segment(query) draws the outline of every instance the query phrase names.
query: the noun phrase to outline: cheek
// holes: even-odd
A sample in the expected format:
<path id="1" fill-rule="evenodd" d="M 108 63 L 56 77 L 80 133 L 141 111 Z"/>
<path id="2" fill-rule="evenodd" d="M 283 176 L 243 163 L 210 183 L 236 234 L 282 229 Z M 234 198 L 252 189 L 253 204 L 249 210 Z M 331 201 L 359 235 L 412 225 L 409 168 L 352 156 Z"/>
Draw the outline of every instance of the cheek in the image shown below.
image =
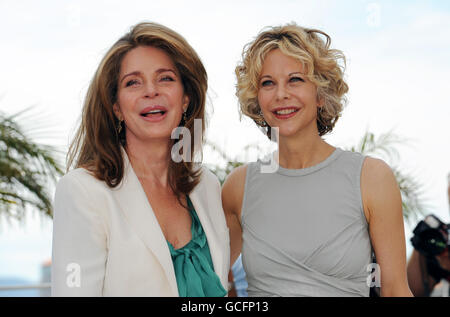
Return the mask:
<path id="1" fill-rule="evenodd" d="M 309 102 L 314 105 L 317 106 L 319 105 L 319 98 L 317 89 L 312 83 L 308 90 L 305 91 L 305 98 L 308 98 Z"/>
<path id="2" fill-rule="evenodd" d="M 317 94 L 313 91 L 310 93 L 309 93 L 307 97 L 309 101 L 309 103 L 314 104 L 314 106 L 318 106 L 318 99 Z"/>
<path id="3" fill-rule="evenodd" d="M 131 94 L 127 93 L 119 93 L 117 99 L 120 106 L 122 112 L 124 112 L 129 111 L 132 106 L 132 104 L 133 98 Z"/>
<path id="4" fill-rule="evenodd" d="M 269 106 L 269 102 L 271 98 L 269 93 L 265 91 L 260 91 L 257 96 L 258 103 L 260 107 L 263 111 Z"/>
<path id="5" fill-rule="evenodd" d="M 184 96 L 184 90 L 181 86 L 181 88 L 179 88 L 168 91 L 167 95 L 169 96 L 170 102 L 174 107 L 182 109 L 183 103 L 185 99 Z"/>

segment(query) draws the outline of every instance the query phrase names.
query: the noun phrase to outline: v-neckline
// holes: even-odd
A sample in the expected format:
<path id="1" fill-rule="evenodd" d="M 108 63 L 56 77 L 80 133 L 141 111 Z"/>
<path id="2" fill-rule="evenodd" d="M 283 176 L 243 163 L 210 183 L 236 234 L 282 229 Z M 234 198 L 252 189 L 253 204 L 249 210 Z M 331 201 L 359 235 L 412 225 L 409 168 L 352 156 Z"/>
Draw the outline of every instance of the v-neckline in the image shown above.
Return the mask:
<path id="1" fill-rule="evenodd" d="M 166 240 L 171 249 L 172 250 L 176 251 L 181 250 L 191 244 L 194 239 L 194 221 L 195 221 L 193 213 L 194 212 L 193 210 L 194 208 L 192 202 L 189 197 L 190 196 L 186 195 L 186 200 L 188 207 L 188 211 L 191 218 L 191 238 L 186 244 L 179 248 L 175 248 L 166 238 Z"/>

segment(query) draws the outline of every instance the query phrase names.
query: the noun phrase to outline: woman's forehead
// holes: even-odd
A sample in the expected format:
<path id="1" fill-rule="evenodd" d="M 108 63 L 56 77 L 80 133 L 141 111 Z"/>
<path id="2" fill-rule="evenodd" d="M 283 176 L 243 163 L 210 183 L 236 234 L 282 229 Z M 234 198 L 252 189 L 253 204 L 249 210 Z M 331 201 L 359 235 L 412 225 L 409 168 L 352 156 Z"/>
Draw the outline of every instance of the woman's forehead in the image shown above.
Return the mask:
<path id="1" fill-rule="evenodd" d="M 300 60 L 293 57 L 285 54 L 279 49 L 274 49 L 267 53 L 262 64 L 261 72 L 261 76 L 264 76 L 264 72 L 281 73 L 286 73 L 297 72 L 304 73 L 304 65 Z"/>
<path id="2" fill-rule="evenodd" d="M 124 73 L 128 71 L 135 71 L 144 69 L 149 70 L 155 70 L 163 68 L 171 69 L 176 71 L 174 63 L 170 56 L 163 50 L 155 47 L 149 46 L 139 46 L 126 53 L 121 64 L 121 73 Z"/>

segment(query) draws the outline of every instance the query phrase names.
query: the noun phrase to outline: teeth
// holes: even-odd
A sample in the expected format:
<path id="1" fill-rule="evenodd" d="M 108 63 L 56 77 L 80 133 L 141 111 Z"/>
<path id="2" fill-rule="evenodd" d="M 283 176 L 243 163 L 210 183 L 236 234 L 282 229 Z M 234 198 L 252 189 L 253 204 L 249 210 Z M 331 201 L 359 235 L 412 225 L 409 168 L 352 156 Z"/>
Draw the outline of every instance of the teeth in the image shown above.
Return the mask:
<path id="1" fill-rule="evenodd" d="M 150 111 L 146 113 L 142 114 L 145 116 L 151 114 L 163 113 L 163 111 L 161 110 L 153 110 L 151 111 Z"/>
<path id="2" fill-rule="evenodd" d="M 276 114 L 283 115 L 289 114 L 294 112 L 297 110 L 295 109 L 283 109 L 285 110 L 276 111 Z"/>

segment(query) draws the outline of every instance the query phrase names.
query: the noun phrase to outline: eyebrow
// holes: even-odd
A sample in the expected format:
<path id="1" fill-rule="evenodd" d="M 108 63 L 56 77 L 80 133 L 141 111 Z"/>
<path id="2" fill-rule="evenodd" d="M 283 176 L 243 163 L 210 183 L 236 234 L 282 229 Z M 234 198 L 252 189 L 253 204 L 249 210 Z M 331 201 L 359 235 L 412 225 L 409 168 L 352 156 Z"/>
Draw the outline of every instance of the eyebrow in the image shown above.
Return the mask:
<path id="1" fill-rule="evenodd" d="M 292 72 L 287 75 L 290 76 L 291 76 L 295 74 L 299 74 L 303 76 L 305 76 L 303 73 L 299 72 Z M 269 75 L 264 75 L 260 78 L 263 79 L 264 77 L 271 78 L 273 77 Z"/>
<path id="2" fill-rule="evenodd" d="M 129 73 L 125 75 L 124 75 L 120 81 L 121 84 L 125 78 L 129 76 L 135 75 L 139 76 L 142 75 L 142 72 L 138 71 L 134 71 Z M 167 68 L 161 68 L 156 71 L 157 75 L 158 74 L 169 71 L 170 72 L 172 72 L 176 77 L 177 75 L 177 74 L 173 69 Z"/>

